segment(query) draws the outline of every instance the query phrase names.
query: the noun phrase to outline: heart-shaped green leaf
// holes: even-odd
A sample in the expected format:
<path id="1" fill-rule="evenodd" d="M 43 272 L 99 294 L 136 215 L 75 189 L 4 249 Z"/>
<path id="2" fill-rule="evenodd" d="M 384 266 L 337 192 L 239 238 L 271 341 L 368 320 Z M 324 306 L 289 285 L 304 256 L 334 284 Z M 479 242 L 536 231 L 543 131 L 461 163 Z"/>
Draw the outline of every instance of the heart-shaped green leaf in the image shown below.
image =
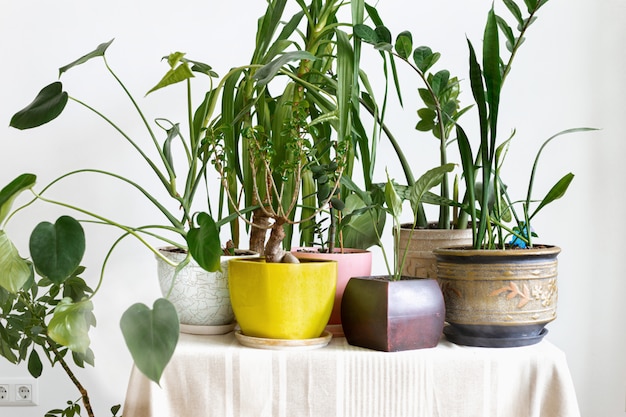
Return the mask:
<path id="1" fill-rule="evenodd" d="M 75 303 L 68 297 L 62 299 L 55 309 L 53 316 L 48 326 L 48 335 L 57 343 L 66 347 L 75 352 L 82 353 L 86 353 L 90 345 L 90 341 L 88 333 L 91 326 L 96 326 L 96 320 L 93 311 L 93 303 L 89 300 L 85 300 Z"/>
<path id="2" fill-rule="evenodd" d="M 85 236 L 81 225 L 74 218 L 67 216 L 60 216 L 54 224 L 43 222 L 36 226 L 30 237 L 30 253 L 36 269 L 40 275 L 48 278 L 55 283 L 60 284 L 72 274 L 80 264 L 85 250 Z"/>
<path id="3" fill-rule="evenodd" d="M 220 258 L 222 254 L 222 250 L 219 235 L 219 231 L 214 220 L 206 213 L 200 213 L 197 217 L 198 227 L 190 229 L 186 238 L 189 249 L 192 256 L 201 267 L 211 272 L 221 270 Z"/>
<path id="4" fill-rule="evenodd" d="M 30 262 L 20 257 L 18 251 L 8 237 L 5 232 L 0 231 L 0 286 L 13 294 L 20 290 L 33 275 L 33 273 Z"/>
<path id="5" fill-rule="evenodd" d="M 173 304 L 164 298 L 156 300 L 151 311 L 146 305 L 139 303 L 132 305 L 122 316 L 120 326 L 128 348 L 138 369 L 148 378 L 158 384 L 163 371 L 173 354 L 179 337 L 179 320 Z"/>
<path id="6" fill-rule="evenodd" d="M 67 92 L 62 91 L 62 86 L 61 82 L 54 82 L 42 89 L 33 101 L 26 107 L 15 114 L 10 121 L 10 126 L 22 130 L 36 127 L 52 121 L 61 114 L 66 105 L 68 100 L 68 96 Z"/>

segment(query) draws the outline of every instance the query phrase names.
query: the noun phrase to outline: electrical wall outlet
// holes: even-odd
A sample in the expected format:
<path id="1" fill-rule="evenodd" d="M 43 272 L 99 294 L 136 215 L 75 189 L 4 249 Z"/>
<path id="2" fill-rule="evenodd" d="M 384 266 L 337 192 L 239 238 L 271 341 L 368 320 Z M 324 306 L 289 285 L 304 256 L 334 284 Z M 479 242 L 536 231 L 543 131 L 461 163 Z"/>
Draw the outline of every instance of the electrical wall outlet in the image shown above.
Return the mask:
<path id="1" fill-rule="evenodd" d="M 9 401 L 9 385 L 7 384 L 0 384 L 0 405 L 3 405 L 1 404 Z"/>
<path id="2" fill-rule="evenodd" d="M 36 379 L 0 378 L 0 406 L 32 406 L 37 405 L 38 399 L 38 387 Z"/>

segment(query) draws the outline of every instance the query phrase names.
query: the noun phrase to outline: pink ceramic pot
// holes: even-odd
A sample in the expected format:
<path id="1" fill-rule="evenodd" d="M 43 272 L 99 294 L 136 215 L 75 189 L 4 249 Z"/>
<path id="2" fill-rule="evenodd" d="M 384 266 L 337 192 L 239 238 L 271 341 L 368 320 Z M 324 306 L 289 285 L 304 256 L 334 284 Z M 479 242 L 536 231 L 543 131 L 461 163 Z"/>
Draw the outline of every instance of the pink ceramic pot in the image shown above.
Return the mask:
<path id="1" fill-rule="evenodd" d="M 372 255 L 371 251 L 356 249 L 336 249 L 334 253 L 320 253 L 317 248 L 308 248 L 296 247 L 291 251 L 298 259 L 320 259 L 337 261 L 338 265 L 338 271 L 336 292 L 334 305 L 327 329 L 336 336 L 343 336 L 343 331 L 341 323 L 341 302 L 346 285 L 351 277 L 367 276 L 371 275 Z"/>

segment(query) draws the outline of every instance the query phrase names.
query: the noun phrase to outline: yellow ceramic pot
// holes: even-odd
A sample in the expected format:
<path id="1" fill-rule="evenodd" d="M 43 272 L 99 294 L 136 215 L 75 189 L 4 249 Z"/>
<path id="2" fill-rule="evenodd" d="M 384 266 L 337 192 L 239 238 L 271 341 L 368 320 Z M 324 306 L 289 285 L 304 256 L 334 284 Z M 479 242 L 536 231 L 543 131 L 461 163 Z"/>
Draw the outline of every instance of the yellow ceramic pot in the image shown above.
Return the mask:
<path id="1" fill-rule="evenodd" d="M 262 259 L 234 259 L 229 262 L 229 284 L 232 307 L 242 332 L 245 336 L 279 339 L 307 339 L 320 337 L 329 319 L 333 306 L 336 288 L 337 274 L 337 263 L 333 261 L 312 261 L 302 260 L 300 264 L 267 263 Z"/>

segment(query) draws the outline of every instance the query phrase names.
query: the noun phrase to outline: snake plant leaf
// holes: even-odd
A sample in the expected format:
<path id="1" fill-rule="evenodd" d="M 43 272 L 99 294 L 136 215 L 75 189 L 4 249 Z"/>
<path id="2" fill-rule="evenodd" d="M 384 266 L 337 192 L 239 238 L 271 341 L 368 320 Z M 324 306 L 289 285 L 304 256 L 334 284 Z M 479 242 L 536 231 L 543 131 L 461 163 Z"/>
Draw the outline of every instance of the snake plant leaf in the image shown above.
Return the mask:
<path id="1" fill-rule="evenodd" d="M 20 257 L 18 251 L 4 231 L 0 231 L 0 286 L 11 293 L 17 293 L 28 281 L 33 275 L 32 268 L 30 262 Z"/>
<path id="2" fill-rule="evenodd" d="M 112 39 L 108 42 L 102 43 L 93 51 L 83 56 L 69 64 L 60 68 L 59 69 L 59 77 L 65 72 L 74 67 L 82 64 L 94 58 L 99 57 L 104 57 L 105 53 L 108 48 L 112 43 L 114 39 Z"/>
<path id="3" fill-rule="evenodd" d="M 221 270 L 220 259 L 222 252 L 219 235 L 219 231 L 213 218 L 209 214 L 202 212 L 197 217 L 198 227 L 191 228 L 187 234 L 186 238 L 190 253 L 199 265 L 206 270 L 212 272 Z"/>
<path id="4" fill-rule="evenodd" d="M 158 384 L 163 371 L 173 354 L 178 341 L 179 333 L 179 320 L 173 303 L 163 298 L 155 300 L 152 311 L 147 305 L 139 303 L 132 305 L 122 316 L 120 324 L 125 341 L 137 368 L 148 378 Z"/>
<path id="5" fill-rule="evenodd" d="M 10 122 L 10 126 L 22 130 L 28 129 L 40 126 L 53 120 L 61 114 L 67 104 L 68 98 L 68 94 L 62 90 L 62 83 L 57 81 L 50 84 L 42 89 L 31 103 L 23 109 L 13 115 Z"/>
<path id="6" fill-rule="evenodd" d="M 82 353 L 86 353 L 90 345 L 90 341 L 88 333 L 91 326 L 96 326 L 96 320 L 93 311 L 93 305 L 91 300 L 84 300 L 74 303 L 69 297 L 65 297 L 60 301 L 55 310 L 48 326 L 48 335 L 57 343 L 66 347 L 75 352 Z"/>
<path id="7" fill-rule="evenodd" d="M 5 220 L 11 210 L 12 204 L 15 199 L 22 192 L 33 187 L 36 181 L 36 176 L 33 174 L 26 173 L 20 175 L 3 188 L 0 191 L 0 224 Z"/>
<path id="8" fill-rule="evenodd" d="M 54 224 L 47 222 L 41 222 L 36 226 L 31 235 L 29 244 L 31 256 L 36 269 L 39 274 L 57 284 L 63 283 L 79 266 L 85 251 L 85 236 L 82 226 L 73 218 L 69 216 L 60 216 Z"/>
<path id="9" fill-rule="evenodd" d="M 542 208 L 556 200 L 560 199 L 566 192 L 574 177 L 574 174 L 568 173 L 559 180 L 548 192 L 534 211 L 530 218 L 534 217 Z"/>
<path id="10" fill-rule="evenodd" d="M 413 43 L 412 40 L 412 34 L 407 31 L 403 31 L 397 36 L 395 45 L 395 49 L 399 56 L 406 60 L 410 57 L 412 50 Z"/>
<path id="11" fill-rule="evenodd" d="M 290 62 L 300 60 L 309 60 L 313 61 L 317 59 L 317 57 L 306 51 L 292 51 L 284 54 L 275 59 L 257 70 L 254 76 L 259 86 L 263 86 L 270 82 L 284 65 Z"/>

